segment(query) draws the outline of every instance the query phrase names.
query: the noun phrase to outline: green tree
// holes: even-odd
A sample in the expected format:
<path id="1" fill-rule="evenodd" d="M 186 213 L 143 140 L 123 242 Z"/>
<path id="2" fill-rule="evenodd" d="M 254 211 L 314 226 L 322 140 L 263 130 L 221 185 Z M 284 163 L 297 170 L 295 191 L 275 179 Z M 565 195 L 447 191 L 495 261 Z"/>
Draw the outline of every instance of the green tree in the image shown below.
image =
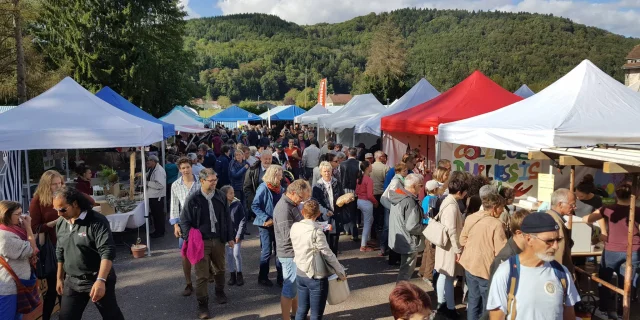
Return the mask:
<path id="1" fill-rule="evenodd" d="M 315 92 L 313 88 L 311 88 L 307 87 L 301 91 L 300 92 L 296 97 L 295 102 L 296 100 L 296 105 L 306 109 L 308 109 L 316 105 L 317 103 L 317 92 Z"/>
<path id="2" fill-rule="evenodd" d="M 42 13 L 35 27 L 36 42 L 55 65 L 60 66 L 66 61 L 70 61 L 73 67 L 73 78 L 87 88 L 95 91 L 105 86 L 109 86 L 137 105 L 155 115 L 160 116 L 177 104 L 185 104 L 193 96 L 198 93 L 204 94 L 204 89 L 195 87 L 195 80 L 198 75 L 193 63 L 194 57 L 191 51 L 184 51 L 182 38 L 185 28 L 185 12 L 178 6 L 178 0 L 123 1 L 41 0 Z"/>
<path id="3" fill-rule="evenodd" d="M 369 55 L 365 71 L 361 80 L 361 84 L 360 88 L 373 93 L 379 98 L 383 100 L 397 98 L 403 94 L 405 88 L 403 80 L 406 75 L 406 53 L 404 39 L 398 27 L 389 20 L 379 26 L 373 36 Z"/>
<path id="4" fill-rule="evenodd" d="M 219 96 L 217 100 L 217 102 L 221 107 L 226 108 L 232 105 L 232 103 L 230 98 L 226 96 Z"/>
<path id="5" fill-rule="evenodd" d="M 285 94 L 284 101 L 284 105 L 289 105 L 296 104 L 296 99 L 300 92 L 298 89 L 294 88 L 292 88 Z"/>
<path id="6" fill-rule="evenodd" d="M 276 75 L 272 72 L 267 72 L 260 80 L 262 91 L 262 96 L 266 99 L 273 100 L 277 99 L 280 95 L 279 90 L 279 84 L 276 79 Z"/>

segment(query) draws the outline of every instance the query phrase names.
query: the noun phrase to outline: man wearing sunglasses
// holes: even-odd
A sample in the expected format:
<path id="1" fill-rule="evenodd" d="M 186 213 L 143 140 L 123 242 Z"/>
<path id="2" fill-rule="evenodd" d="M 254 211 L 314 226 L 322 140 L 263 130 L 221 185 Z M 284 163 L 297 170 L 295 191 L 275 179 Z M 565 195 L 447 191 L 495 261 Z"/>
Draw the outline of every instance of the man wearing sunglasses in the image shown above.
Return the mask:
<path id="1" fill-rule="evenodd" d="M 559 243 L 563 241 L 559 231 L 560 227 L 552 216 L 544 212 L 535 212 L 526 216 L 522 222 L 521 229 L 524 239 L 524 247 L 521 253 L 510 258 L 499 266 L 492 278 L 486 308 L 489 312 L 489 319 L 494 320 L 515 319 L 517 314 L 517 319 L 532 320 L 540 319 L 551 320 L 575 319 L 574 305 L 581 300 L 573 281 L 573 277 L 566 268 L 555 261 L 555 255 L 559 248 Z"/>
<path id="2" fill-rule="evenodd" d="M 551 210 L 546 212 L 556 221 L 559 227 L 559 235 L 562 240 L 558 244 L 558 249 L 555 253 L 555 260 L 565 266 L 572 273 L 574 273 L 574 267 L 571 256 L 571 247 L 573 246 L 573 242 L 569 235 L 571 234 L 565 225 L 564 216 L 568 216 L 571 217 L 576 207 L 576 198 L 573 192 L 565 188 L 560 188 L 553 192 L 551 199 Z"/>

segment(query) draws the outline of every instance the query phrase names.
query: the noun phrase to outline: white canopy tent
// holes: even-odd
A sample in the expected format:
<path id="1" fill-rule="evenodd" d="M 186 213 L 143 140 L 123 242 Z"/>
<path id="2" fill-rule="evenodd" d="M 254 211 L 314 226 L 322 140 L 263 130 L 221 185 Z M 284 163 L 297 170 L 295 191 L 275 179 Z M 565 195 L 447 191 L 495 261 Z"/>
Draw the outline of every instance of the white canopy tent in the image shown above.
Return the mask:
<path id="1" fill-rule="evenodd" d="M 325 107 L 319 104 L 318 104 L 305 113 L 294 118 L 294 123 L 300 123 L 304 125 L 314 125 L 318 124 L 318 119 L 327 115 L 332 114 L 342 109 L 345 106 L 331 106 Z"/>
<path id="2" fill-rule="evenodd" d="M 18 107 L 3 113 L 0 117 L 0 150 L 68 149 L 110 148 L 115 147 L 141 147 L 142 164 L 145 163 L 144 146 L 163 140 L 163 128 L 160 124 L 148 121 L 129 114 L 109 104 L 85 89 L 68 76 L 60 82 L 42 94 L 22 104 Z M 150 254 L 149 224 L 148 217 L 148 200 L 145 183 L 144 190 L 148 253 Z M 143 180 L 146 181 L 146 173 L 143 167 Z"/>
<path id="3" fill-rule="evenodd" d="M 259 115 L 259 117 L 263 120 L 269 120 L 270 116 L 272 117 L 273 116 L 279 112 L 284 110 L 289 107 L 291 106 L 289 105 L 285 105 L 281 106 L 277 106 Z"/>
<path id="4" fill-rule="evenodd" d="M 432 99 L 440 94 L 426 79 L 423 78 L 399 99 L 392 104 L 388 108 L 360 124 L 356 126 L 355 131 L 357 133 L 367 133 L 377 136 L 381 136 L 381 119 L 386 116 L 394 114 L 411 108 Z"/>
<path id="5" fill-rule="evenodd" d="M 209 129 L 205 128 L 204 124 L 198 120 L 194 119 L 194 115 L 187 114 L 185 110 L 181 108 L 175 108 L 158 120 L 170 123 L 175 125 L 175 130 L 177 131 L 191 133 L 199 133 L 209 131 Z"/>
<path id="6" fill-rule="evenodd" d="M 519 89 L 514 92 L 514 94 L 515 94 L 525 99 L 526 99 L 536 94 L 525 84 L 523 84 Z"/>
<path id="7" fill-rule="evenodd" d="M 585 60 L 570 72 L 534 96 L 495 111 L 464 120 L 439 125 L 438 140 L 452 143 L 506 150 L 525 152 L 535 149 L 562 147 L 590 146 L 597 144 L 640 144 L 640 133 L 637 129 L 640 116 L 640 95 L 631 90 L 599 69 L 589 60 Z"/>
<path id="8" fill-rule="evenodd" d="M 368 146 L 374 145 L 378 137 L 373 135 L 362 135 L 356 136 L 355 131 L 355 127 L 359 124 L 365 121 L 379 113 L 388 110 L 372 94 L 355 95 L 342 109 L 330 115 L 322 117 L 318 119 L 318 127 L 327 129 L 337 133 L 338 142 L 352 147 L 361 142 Z"/>

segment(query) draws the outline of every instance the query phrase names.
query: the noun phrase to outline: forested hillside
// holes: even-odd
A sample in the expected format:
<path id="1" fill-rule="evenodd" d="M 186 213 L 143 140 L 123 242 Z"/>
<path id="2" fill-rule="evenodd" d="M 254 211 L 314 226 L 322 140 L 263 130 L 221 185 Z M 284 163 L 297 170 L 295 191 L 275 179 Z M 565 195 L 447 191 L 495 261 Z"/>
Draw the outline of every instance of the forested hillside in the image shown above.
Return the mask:
<path id="1" fill-rule="evenodd" d="M 584 59 L 589 59 L 618 80 L 623 80 L 622 64 L 626 55 L 640 39 L 627 38 L 596 28 L 578 24 L 566 19 L 541 14 L 489 12 L 471 12 L 460 10 L 404 9 L 388 13 L 366 15 L 342 23 L 300 26 L 269 15 L 247 14 L 189 20 L 186 27 L 186 49 L 195 51 L 200 83 L 206 96 L 215 99 L 223 95 L 234 101 L 262 99 L 296 99 L 304 88 L 306 68 L 309 87 L 314 87 L 321 78 L 328 78 L 329 92 L 344 93 L 373 92 L 382 101 L 399 97 L 421 77 L 426 77 L 437 89 L 444 91 L 468 76 L 473 70 L 478 69 L 512 92 L 525 82 L 536 92 L 556 80 Z"/>

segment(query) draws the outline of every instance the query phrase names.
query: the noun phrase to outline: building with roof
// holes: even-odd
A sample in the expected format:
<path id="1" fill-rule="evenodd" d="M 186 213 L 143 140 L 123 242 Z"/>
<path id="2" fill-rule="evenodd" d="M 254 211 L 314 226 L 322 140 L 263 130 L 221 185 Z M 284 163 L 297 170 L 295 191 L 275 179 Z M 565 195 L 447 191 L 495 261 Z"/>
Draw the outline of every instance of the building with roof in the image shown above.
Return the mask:
<path id="1" fill-rule="evenodd" d="M 326 106 L 336 106 L 345 105 L 354 97 L 350 94 L 328 94 L 326 102 Z"/>
<path id="2" fill-rule="evenodd" d="M 626 57 L 626 64 L 622 67 L 625 71 L 625 85 L 628 86 L 634 85 L 635 83 L 640 82 L 640 45 L 636 45 L 632 50 Z"/>

